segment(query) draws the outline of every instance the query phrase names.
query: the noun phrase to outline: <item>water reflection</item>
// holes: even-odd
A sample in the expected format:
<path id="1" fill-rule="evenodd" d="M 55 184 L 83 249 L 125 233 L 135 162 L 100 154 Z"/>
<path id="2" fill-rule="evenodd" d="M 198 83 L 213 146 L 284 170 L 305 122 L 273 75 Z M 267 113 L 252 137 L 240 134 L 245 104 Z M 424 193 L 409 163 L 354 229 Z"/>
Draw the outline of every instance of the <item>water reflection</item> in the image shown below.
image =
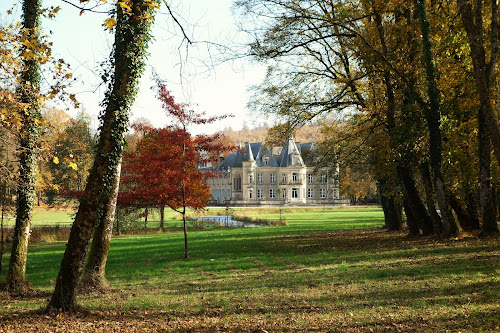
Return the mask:
<path id="1" fill-rule="evenodd" d="M 260 225 L 244 223 L 240 221 L 235 220 L 232 216 L 203 216 L 199 217 L 195 217 L 192 219 L 200 221 L 209 222 L 220 226 L 235 227 L 260 227 Z"/>

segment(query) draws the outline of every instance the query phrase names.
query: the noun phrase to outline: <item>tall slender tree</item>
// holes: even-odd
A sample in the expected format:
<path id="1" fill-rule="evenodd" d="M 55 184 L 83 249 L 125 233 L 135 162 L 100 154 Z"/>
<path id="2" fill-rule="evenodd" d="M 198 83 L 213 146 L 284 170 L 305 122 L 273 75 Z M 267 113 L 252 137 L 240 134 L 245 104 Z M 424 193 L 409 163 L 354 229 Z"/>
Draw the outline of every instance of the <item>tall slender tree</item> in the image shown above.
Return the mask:
<path id="1" fill-rule="evenodd" d="M 425 6 L 424 0 L 416 0 L 418 14 L 422 39 L 423 56 L 426 72 L 429 102 L 429 106 L 425 108 L 429 135 L 429 151 L 431 167 L 433 174 L 436 195 L 442 218 L 442 230 L 443 236 L 448 237 L 458 232 L 458 228 L 451 211 L 446 191 L 444 177 L 442 171 L 442 148 L 441 129 L 440 92 L 438 87 L 436 69 L 433 56 L 432 43 L 430 37 L 430 25 Z"/>
<path id="2" fill-rule="evenodd" d="M 497 0 L 492 0 L 488 1 L 482 0 L 473 1 L 467 0 L 457 0 L 459 11 L 463 25 L 467 34 L 477 91 L 481 106 L 480 110 L 485 120 L 485 125 L 493 147 L 496 159 L 500 164 L 500 130 L 498 126 L 498 120 L 496 116 L 491 102 L 492 98 L 492 83 L 495 76 L 499 47 L 499 9 Z M 486 33 L 485 25 L 489 22 L 489 37 Z M 486 16 L 487 8 L 489 11 L 489 21 Z M 489 40 L 489 46 L 485 40 Z"/>
<path id="3" fill-rule="evenodd" d="M 495 218 L 496 214 L 492 204 L 490 170 L 490 144 L 485 134 L 489 137 L 497 162 L 500 163 L 500 130 L 498 124 L 498 119 L 492 106 L 493 92 L 493 86 L 498 58 L 499 46 L 499 9 L 497 0 L 486 1 L 482 0 L 475 1 L 457 0 L 460 15 L 467 35 L 477 92 L 480 104 L 479 125 L 480 189 L 481 213 L 483 222 L 482 231 L 483 235 L 496 234 L 500 232 Z M 484 25 L 489 25 L 488 30 Z M 489 36 L 485 33 L 489 30 Z M 488 21 L 487 12 L 490 16 Z"/>
<path id="4" fill-rule="evenodd" d="M 157 2 L 146 0 L 130 0 L 125 3 L 116 3 L 116 17 L 115 38 L 111 58 L 111 74 L 109 78 L 108 87 L 103 103 L 104 111 L 101 116 L 101 124 L 98 144 L 95 159 L 87 180 L 85 191 L 81 199 L 78 211 L 74 221 L 58 275 L 54 292 L 46 310 L 70 311 L 76 309 L 76 290 L 85 261 L 91 236 L 95 225 L 99 222 L 110 208 L 113 201 L 113 187 L 122 153 L 125 133 L 128 125 L 129 110 L 136 96 L 138 88 L 138 81 L 144 70 L 147 46 L 151 38 L 150 31 L 152 15 Z"/>
<path id="5" fill-rule="evenodd" d="M 19 154 L 19 176 L 17 188 L 16 211 L 16 219 L 11 254 L 7 276 L 8 289 L 13 292 L 20 292 L 25 284 L 25 274 L 30 227 L 33 209 L 36 197 L 35 191 L 37 163 L 37 142 L 40 132 L 40 101 L 39 97 L 40 89 L 40 65 L 36 56 L 31 56 L 27 53 L 36 54 L 38 49 L 32 47 L 24 46 L 21 50 L 20 56 L 23 60 L 23 66 L 20 78 L 20 82 L 17 94 L 24 109 L 17 111 L 22 120 L 22 126 L 20 131 Z M 31 42 L 25 45 L 36 45 L 39 41 L 41 6 L 41 0 L 23 0 L 23 8 L 22 25 L 26 40 Z"/>

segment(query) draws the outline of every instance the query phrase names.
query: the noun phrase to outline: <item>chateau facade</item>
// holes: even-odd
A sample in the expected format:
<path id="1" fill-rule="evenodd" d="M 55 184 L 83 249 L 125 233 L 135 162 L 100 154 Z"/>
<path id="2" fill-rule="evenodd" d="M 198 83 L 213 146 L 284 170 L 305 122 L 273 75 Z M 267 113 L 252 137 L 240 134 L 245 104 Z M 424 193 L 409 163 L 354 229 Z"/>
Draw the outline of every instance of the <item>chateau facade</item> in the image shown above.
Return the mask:
<path id="1" fill-rule="evenodd" d="M 230 154 L 215 167 L 216 175 L 207 180 L 212 192 L 211 204 L 250 205 L 309 205 L 332 204 L 344 204 L 349 203 L 339 198 L 339 187 L 335 177 L 328 177 L 326 170 L 315 172 L 314 166 L 305 164 L 307 160 L 306 153 L 315 149 L 313 143 L 296 144 L 293 137 L 289 137 L 283 147 L 270 150 L 263 146 L 262 142 L 254 143 L 245 143 L 244 147 L 240 146 L 237 152 Z"/>

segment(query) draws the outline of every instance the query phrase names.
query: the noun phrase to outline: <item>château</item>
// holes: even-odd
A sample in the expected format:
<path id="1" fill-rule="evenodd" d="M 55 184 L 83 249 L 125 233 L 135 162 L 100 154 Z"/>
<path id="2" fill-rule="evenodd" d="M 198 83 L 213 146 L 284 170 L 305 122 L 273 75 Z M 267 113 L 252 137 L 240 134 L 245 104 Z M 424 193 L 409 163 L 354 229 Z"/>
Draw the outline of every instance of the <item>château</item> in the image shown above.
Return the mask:
<path id="1" fill-rule="evenodd" d="M 318 169 L 312 164 L 312 154 L 316 148 L 314 143 L 295 143 L 293 136 L 289 136 L 283 147 L 268 148 L 261 142 L 240 144 L 236 151 L 221 159 L 214 169 L 215 176 L 207 180 L 212 192 L 211 204 L 250 205 L 302 205 L 347 204 L 346 200 L 341 200 L 339 196 L 338 167 L 332 168 L 337 173 L 329 177 L 328 168 Z"/>

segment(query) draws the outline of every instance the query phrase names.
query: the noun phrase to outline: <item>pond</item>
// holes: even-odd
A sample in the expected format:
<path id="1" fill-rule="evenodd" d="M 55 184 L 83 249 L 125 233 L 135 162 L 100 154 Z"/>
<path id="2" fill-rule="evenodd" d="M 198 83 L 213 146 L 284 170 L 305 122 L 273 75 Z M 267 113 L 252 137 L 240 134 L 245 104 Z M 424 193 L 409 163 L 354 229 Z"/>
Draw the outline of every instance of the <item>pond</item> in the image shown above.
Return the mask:
<path id="1" fill-rule="evenodd" d="M 194 217 L 193 219 L 212 223 L 220 226 L 235 227 L 260 227 L 260 225 L 244 223 L 236 220 L 231 216 L 202 216 L 200 217 Z"/>

